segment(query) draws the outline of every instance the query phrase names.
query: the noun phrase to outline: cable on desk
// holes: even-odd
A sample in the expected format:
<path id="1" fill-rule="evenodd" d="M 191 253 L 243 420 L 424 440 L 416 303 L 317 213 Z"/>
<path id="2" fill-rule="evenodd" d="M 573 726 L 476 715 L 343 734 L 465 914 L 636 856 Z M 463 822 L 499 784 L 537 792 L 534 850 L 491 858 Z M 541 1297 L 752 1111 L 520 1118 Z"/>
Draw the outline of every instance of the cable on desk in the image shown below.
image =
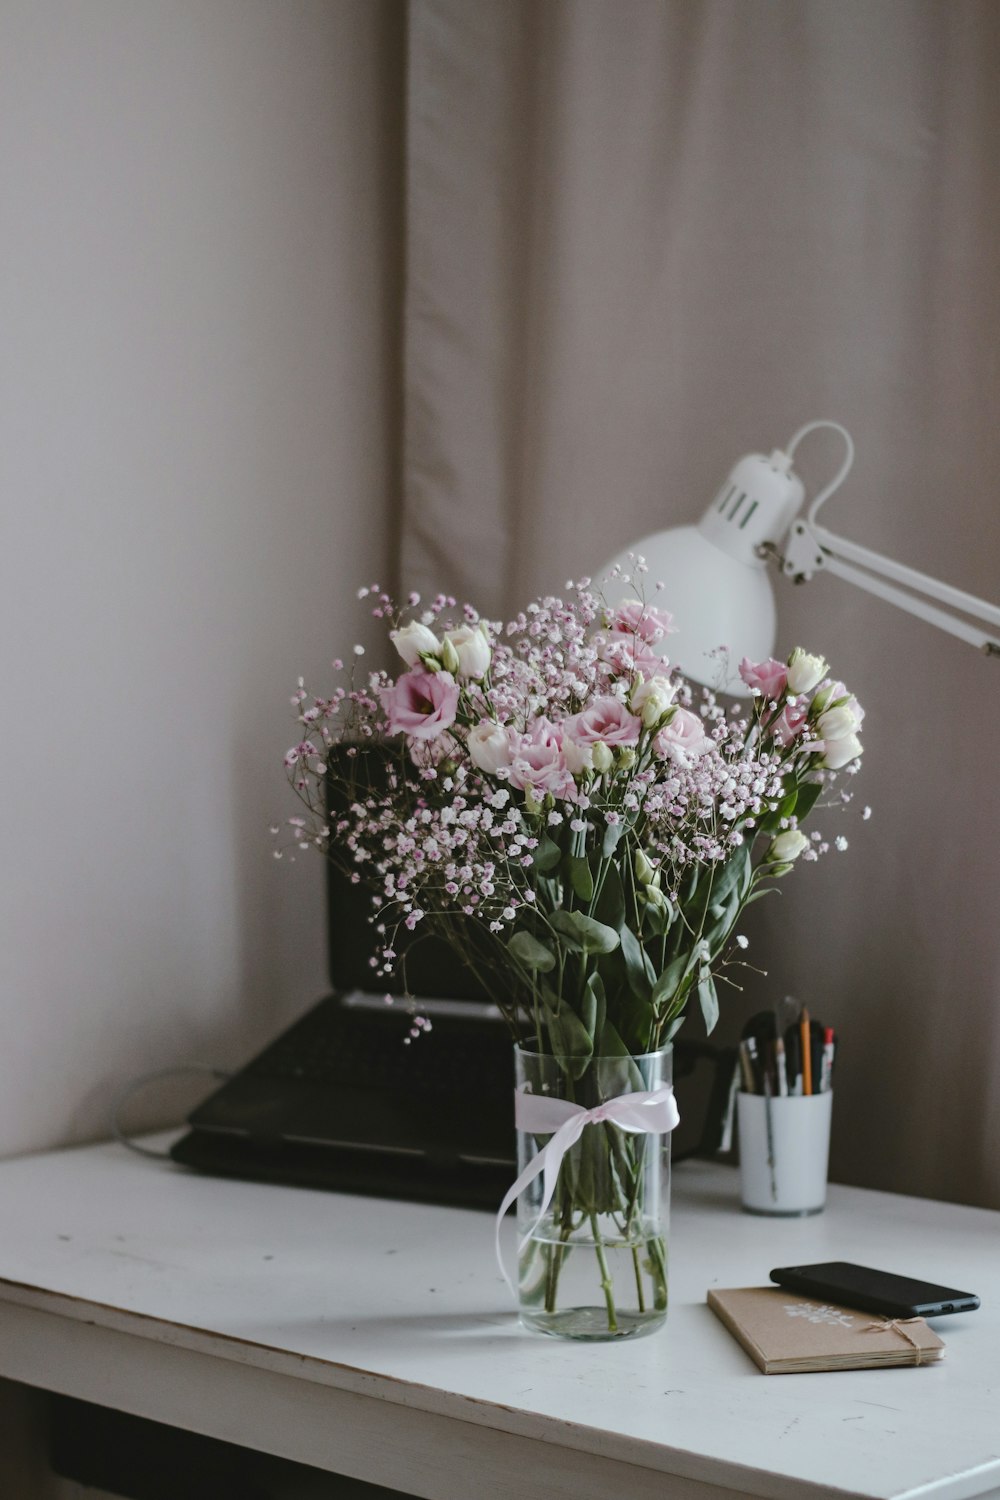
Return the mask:
<path id="1" fill-rule="evenodd" d="M 120 1121 L 122 1110 L 135 1094 L 148 1085 L 181 1074 L 198 1074 L 210 1076 L 220 1082 L 229 1079 L 233 1074 L 205 1064 L 193 1063 L 170 1067 L 145 1073 L 131 1080 L 120 1093 L 111 1110 L 110 1125 L 112 1136 L 119 1143 L 136 1154 L 155 1159 L 170 1159 L 169 1152 L 157 1150 L 139 1144 L 124 1131 Z"/>

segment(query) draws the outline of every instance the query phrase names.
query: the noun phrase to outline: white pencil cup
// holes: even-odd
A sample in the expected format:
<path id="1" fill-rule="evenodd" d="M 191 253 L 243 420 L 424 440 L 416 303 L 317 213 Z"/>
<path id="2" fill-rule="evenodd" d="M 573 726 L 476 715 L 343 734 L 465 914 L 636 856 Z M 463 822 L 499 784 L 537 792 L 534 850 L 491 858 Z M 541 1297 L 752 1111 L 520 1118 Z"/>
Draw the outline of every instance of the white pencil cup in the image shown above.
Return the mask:
<path id="1" fill-rule="evenodd" d="M 737 1097 L 742 1206 L 750 1213 L 778 1216 L 800 1216 L 818 1213 L 825 1207 L 833 1092 L 829 1091 L 807 1096 L 774 1097 L 740 1092 Z"/>

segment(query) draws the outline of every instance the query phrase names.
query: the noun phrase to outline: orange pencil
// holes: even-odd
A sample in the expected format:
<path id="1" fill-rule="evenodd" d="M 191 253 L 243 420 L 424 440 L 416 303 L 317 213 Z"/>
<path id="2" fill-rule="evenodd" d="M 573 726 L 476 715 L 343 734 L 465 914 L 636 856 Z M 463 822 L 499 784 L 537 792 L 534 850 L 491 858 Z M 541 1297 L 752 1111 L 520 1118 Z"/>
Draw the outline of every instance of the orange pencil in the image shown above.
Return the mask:
<path id="1" fill-rule="evenodd" d="M 807 1008 L 803 1006 L 800 1022 L 800 1029 L 802 1064 L 803 1092 L 804 1096 L 811 1096 L 813 1092 L 812 1081 L 811 1052 L 811 1030 L 809 1013 Z"/>

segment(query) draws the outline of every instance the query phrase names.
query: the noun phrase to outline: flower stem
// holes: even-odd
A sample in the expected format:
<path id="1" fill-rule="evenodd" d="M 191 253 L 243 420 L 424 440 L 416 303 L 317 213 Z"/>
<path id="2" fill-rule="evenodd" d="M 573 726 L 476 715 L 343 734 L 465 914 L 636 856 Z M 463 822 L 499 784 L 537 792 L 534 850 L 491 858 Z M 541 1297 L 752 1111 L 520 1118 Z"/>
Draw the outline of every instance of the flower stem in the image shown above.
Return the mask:
<path id="1" fill-rule="evenodd" d="M 552 1314 L 556 1309 L 558 1282 L 564 1256 L 567 1252 L 566 1242 L 572 1229 L 572 1204 L 567 1193 L 563 1202 L 560 1226 L 560 1243 L 548 1245 L 548 1266 L 546 1275 L 545 1298 L 545 1311 Z"/>
<path id="2" fill-rule="evenodd" d="M 591 1211 L 590 1222 L 594 1241 L 594 1245 L 601 1273 L 601 1284 L 604 1294 L 607 1311 L 609 1333 L 618 1333 L 618 1327 L 612 1280 L 599 1227 L 597 1214 Z"/>
<path id="3" fill-rule="evenodd" d="M 646 1309 L 644 1293 L 642 1282 L 642 1269 L 637 1246 L 633 1246 L 632 1251 L 632 1255 L 636 1285 L 637 1297 L 637 1305 L 639 1313 L 644 1313 Z"/>

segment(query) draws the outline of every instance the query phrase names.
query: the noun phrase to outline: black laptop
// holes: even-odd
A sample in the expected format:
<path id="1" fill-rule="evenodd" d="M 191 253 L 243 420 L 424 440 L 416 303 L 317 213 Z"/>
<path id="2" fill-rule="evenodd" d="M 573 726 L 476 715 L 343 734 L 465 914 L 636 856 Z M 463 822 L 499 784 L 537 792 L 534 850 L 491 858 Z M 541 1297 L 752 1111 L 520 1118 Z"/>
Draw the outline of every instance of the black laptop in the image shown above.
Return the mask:
<path id="1" fill-rule="evenodd" d="M 172 1148 L 175 1161 L 216 1173 L 337 1189 L 495 1208 L 516 1173 L 512 1107 L 513 1055 L 509 1031 L 498 1010 L 446 944 L 431 937 L 411 942 L 406 954 L 407 999 L 399 981 L 388 983 L 393 1003 L 386 1003 L 386 984 L 375 979 L 370 960 L 375 947 L 369 894 L 327 865 L 329 971 L 334 990 L 190 1115 L 191 1131 Z M 430 1029 L 414 1026 L 415 1013 L 431 1021 Z"/>
<path id="2" fill-rule="evenodd" d="M 514 1084 L 512 1038 L 498 1010 L 447 944 L 415 933 L 404 949 L 407 998 L 401 980 L 389 981 L 392 1004 L 386 1004 L 386 985 L 375 978 L 371 960 L 375 945 L 369 894 L 327 863 L 329 975 L 334 989 L 192 1113 L 189 1132 L 171 1148 L 175 1162 L 220 1175 L 495 1209 L 516 1174 L 512 1095 Z M 675 1045 L 675 1082 L 689 1076 L 678 1088 L 682 1119 L 678 1154 L 709 1154 L 717 1148 L 734 1055 L 699 1042 Z M 416 1013 L 432 1022 L 412 1037 Z"/>

